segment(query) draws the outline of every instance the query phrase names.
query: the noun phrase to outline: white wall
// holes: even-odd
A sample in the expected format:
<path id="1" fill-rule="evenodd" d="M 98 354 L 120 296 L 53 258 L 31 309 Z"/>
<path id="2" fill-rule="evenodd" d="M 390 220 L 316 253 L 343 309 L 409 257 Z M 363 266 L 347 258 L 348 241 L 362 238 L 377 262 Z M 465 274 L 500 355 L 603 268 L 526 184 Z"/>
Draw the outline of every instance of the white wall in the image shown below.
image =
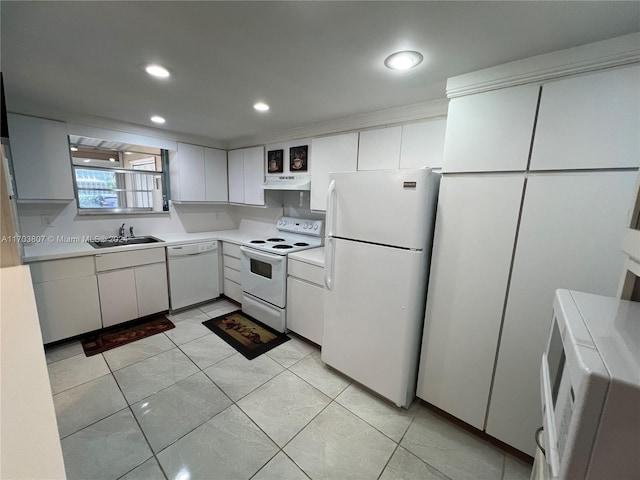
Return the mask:
<path id="1" fill-rule="evenodd" d="M 101 236 L 117 235 L 118 231 L 123 222 L 128 227 L 133 226 L 135 235 L 158 235 L 170 233 L 186 233 L 234 229 L 238 227 L 239 219 L 233 208 L 226 205 L 172 205 L 169 214 L 130 215 L 124 216 L 96 215 L 98 216 L 77 215 L 76 202 L 65 204 L 18 204 L 18 212 L 22 235 L 51 235 L 80 236 L 84 235 Z M 44 224 L 51 219 L 51 225 Z"/>
<path id="2" fill-rule="evenodd" d="M 309 206 L 309 192 L 304 192 L 301 204 L 299 192 L 270 192 L 272 207 L 253 207 L 236 205 L 188 204 L 171 204 L 170 214 L 126 215 L 78 215 L 75 201 L 68 204 L 36 204 L 24 203 L 18 204 L 18 213 L 22 235 L 44 236 L 104 236 L 117 235 L 120 226 L 125 222 L 128 233 L 129 226 L 133 226 L 135 235 L 159 235 L 173 233 L 187 233 L 215 231 L 239 228 L 242 220 L 254 222 L 253 226 L 259 228 L 261 223 L 266 228 L 275 226 L 278 218 L 283 215 L 315 219 L 324 219 L 324 214 L 310 211 Z M 45 224 L 50 221 L 50 225 Z"/>

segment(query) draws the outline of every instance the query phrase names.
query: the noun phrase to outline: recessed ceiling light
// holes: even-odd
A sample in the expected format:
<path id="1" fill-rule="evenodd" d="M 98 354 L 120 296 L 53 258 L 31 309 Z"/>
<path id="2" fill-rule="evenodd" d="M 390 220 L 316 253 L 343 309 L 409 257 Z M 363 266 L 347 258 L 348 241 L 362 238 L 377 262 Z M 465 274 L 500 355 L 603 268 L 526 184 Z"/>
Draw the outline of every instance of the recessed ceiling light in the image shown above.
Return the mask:
<path id="1" fill-rule="evenodd" d="M 167 78 L 170 76 L 170 72 L 164 67 L 160 65 L 156 64 L 149 64 L 144 67 L 145 72 L 154 77 L 159 78 Z"/>
<path id="2" fill-rule="evenodd" d="M 88 163 L 92 160 L 88 159 L 84 159 L 83 161 L 84 163 Z"/>
<path id="3" fill-rule="evenodd" d="M 115 162 L 116 160 L 116 159 L 112 157 L 110 158 L 109 159 L 110 162 Z"/>
<path id="4" fill-rule="evenodd" d="M 263 102 L 257 102 L 254 106 L 253 105 L 254 109 L 260 112 L 265 112 L 269 110 L 270 109 L 269 105 Z"/>
<path id="5" fill-rule="evenodd" d="M 133 153 L 131 152 L 128 151 L 124 152 L 126 155 L 130 155 Z"/>
<path id="6" fill-rule="evenodd" d="M 416 51 L 401 51 L 393 54 L 387 57 L 384 62 L 387 67 L 394 70 L 407 70 L 415 67 L 421 63 L 423 59 L 423 55 Z"/>
<path id="7" fill-rule="evenodd" d="M 73 146 L 69 148 L 71 149 L 70 150 L 74 152 L 78 151 L 78 148 L 74 146 Z"/>
<path id="8" fill-rule="evenodd" d="M 159 116 L 155 115 L 157 116 L 153 116 L 149 119 L 153 122 L 157 124 L 164 124 L 166 120 L 163 117 Z"/>

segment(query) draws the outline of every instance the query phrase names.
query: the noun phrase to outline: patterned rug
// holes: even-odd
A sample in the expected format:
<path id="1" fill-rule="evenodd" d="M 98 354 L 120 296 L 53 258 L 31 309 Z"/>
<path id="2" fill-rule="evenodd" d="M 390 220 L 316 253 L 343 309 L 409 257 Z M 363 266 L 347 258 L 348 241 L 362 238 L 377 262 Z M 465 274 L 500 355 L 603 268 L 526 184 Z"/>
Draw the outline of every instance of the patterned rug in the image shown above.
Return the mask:
<path id="1" fill-rule="evenodd" d="M 159 333 L 175 328 L 175 325 L 163 315 L 162 315 L 133 324 L 129 323 L 123 326 L 117 326 L 109 328 L 87 338 L 81 342 L 86 356 L 88 357 Z"/>
<path id="2" fill-rule="evenodd" d="M 203 322 L 204 325 L 248 359 L 250 360 L 282 344 L 290 339 L 286 334 L 280 333 L 247 315 L 238 310 L 234 312 L 211 319 Z"/>

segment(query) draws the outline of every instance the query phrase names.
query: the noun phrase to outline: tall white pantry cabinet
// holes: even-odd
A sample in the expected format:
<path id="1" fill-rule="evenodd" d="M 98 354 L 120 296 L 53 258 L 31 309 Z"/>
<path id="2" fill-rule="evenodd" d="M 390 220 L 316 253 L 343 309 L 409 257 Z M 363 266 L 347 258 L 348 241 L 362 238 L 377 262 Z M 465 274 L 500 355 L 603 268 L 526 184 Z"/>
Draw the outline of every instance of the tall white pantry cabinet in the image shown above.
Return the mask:
<path id="1" fill-rule="evenodd" d="M 624 261 L 621 246 L 640 161 L 640 67 L 637 64 L 451 98 L 447 123 L 443 176 L 440 188 L 417 396 L 513 447 L 533 456 L 535 449 L 534 434 L 541 421 L 539 382 L 539 368 L 551 321 L 553 292 L 560 287 L 615 297 Z"/>

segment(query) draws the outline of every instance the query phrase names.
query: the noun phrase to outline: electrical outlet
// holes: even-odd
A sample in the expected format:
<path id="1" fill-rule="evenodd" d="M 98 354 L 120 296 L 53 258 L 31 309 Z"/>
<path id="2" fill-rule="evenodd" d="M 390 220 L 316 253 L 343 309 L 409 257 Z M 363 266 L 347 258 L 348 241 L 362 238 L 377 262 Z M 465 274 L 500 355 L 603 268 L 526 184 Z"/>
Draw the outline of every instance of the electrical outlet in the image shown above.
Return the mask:
<path id="1" fill-rule="evenodd" d="M 52 215 L 43 215 L 42 217 L 41 215 L 42 224 L 45 226 L 53 226 L 54 221 Z"/>

